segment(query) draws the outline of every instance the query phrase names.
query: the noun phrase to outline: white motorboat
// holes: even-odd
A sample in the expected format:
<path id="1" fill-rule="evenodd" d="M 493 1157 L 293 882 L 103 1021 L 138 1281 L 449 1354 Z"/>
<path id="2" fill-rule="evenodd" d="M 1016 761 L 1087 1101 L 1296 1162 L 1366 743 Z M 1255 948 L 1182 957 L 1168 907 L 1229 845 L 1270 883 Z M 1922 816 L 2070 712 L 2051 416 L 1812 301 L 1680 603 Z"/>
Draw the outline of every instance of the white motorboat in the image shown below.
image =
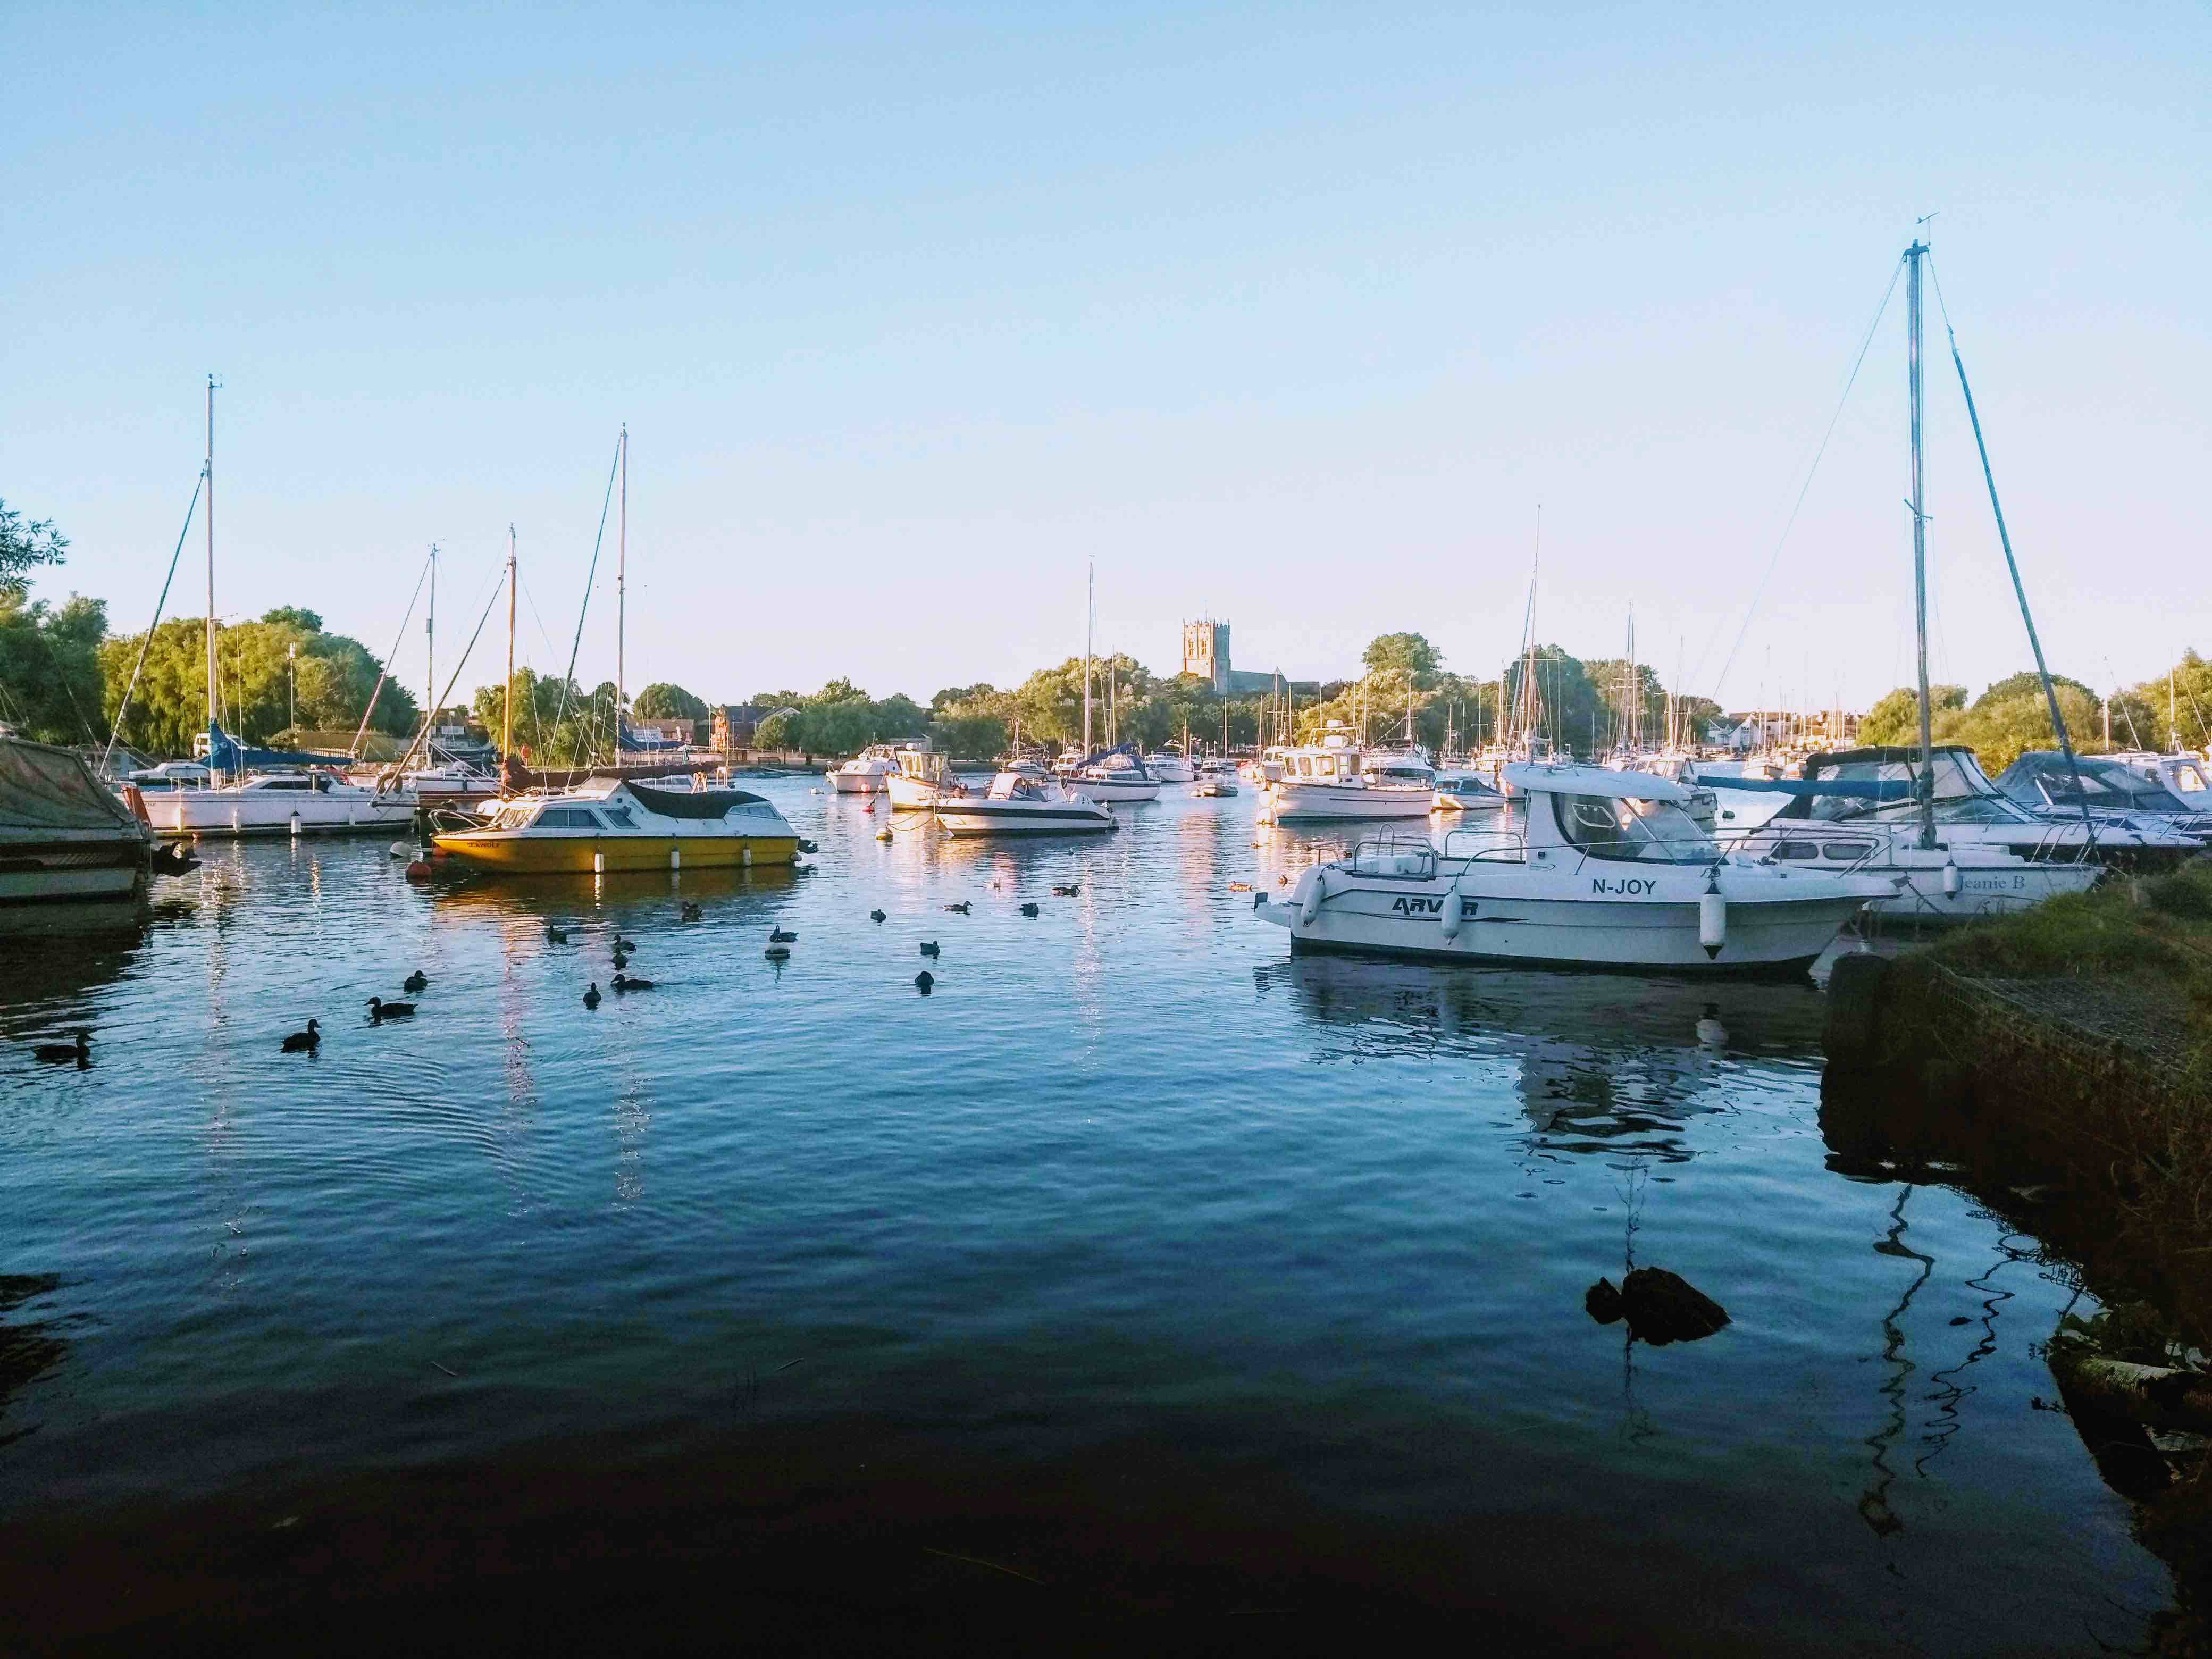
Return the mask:
<path id="1" fill-rule="evenodd" d="M 418 804 L 415 793 L 404 788 L 380 788 L 350 783 L 327 770 L 252 773 L 240 783 L 227 787 L 147 791 L 144 797 L 153 830 L 162 837 L 391 831 L 411 823 Z"/>
<path id="2" fill-rule="evenodd" d="M 858 755 L 830 771 L 826 776 L 834 792 L 841 793 L 877 794 L 888 793 L 889 779 L 898 772 L 897 749 L 889 744 L 869 745 Z"/>
<path id="3" fill-rule="evenodd" d="M 1064 786 L 1069 793 L 1097 803 L 1139 804 L 1158 799 L 1161 781 L 1152 774 L 1133 745 L 1126 744 L 1091 756 L 1069 774 Z"/>
<path id="4" fill-rule="evenodd" d="M 503 786 L 499 775 L 481 767 L 461 762 L 447 763 L 409 772 L 400 781 L 423 806 L 448 805 L 469 805 L 501 795 Z M 356 774 L 349 775 L 349 781 L 373 783 L 375 780 Z"/>
<path id="5" fill-rule="evenodd" d="M 1435 791 L 1433 771 L 1414 757 L 1389 756 L 1383 763 L 1371 764 L 1336 721 L 1319 744 L 1286 750 L 1282 756 L 1282 775 L 1266 787 L 1259 821 L 1278 824 L 1335 820 L 1424 817 L 1433 809 Z"/>
<path id="6" fill-rule="evenodd" d="M 2014 800 L 2044 818 L 2079 821 L 2085 811 L 2102 827 L 2154 828 L 2190 837 L 2202 844 L 2212 839 L 2212 811 L 2192 805 L 2172 789 L 2162 775 L 2146 775 L 2112 757 L 2066 756 L 2056 750 L 2031 750 L 2019 756 L 1994 782 Z"/>
<path id="7" fill-rule="evenodd" d="M 2023 909 L 2051 896 L 2086 891 L 2103 877 L 2104 866 L 2094 860 L 2037 860 L 1991 843 L 1945 840 L 1929 848 L 1919 847 L 1917 824 L 1863 823 L 1846 827 L 1771 819 L 1759 830 L 1725 841 L 1734 851 L 1782 868 L 1875 877 L 1891 883 L 1893 895 L 1869 904 L 1869 910 L 1886 919 L 1942 922 L 1972 920 Z"/>
<path id="8" fill-rule="evenodd" d="M 1389 836 L 1360 844 L 1350 858 L 1310 867 L 1280 903 L 1259 896 L 1256 915 L 1290 931 L 1292 951 L 1339 951 L 1486 963 L 1708 974 L 1803 971 L 1864 905 L 1895 896 L 1890 882 L 1859 875 L 1802 872 L 1724 853 L 1684 811 L 1686 792 L 1668 780 L 1585 765 L 1517 763 L 1505 769 L 1517 805 L 1500 828 L 1447 830 L 1442 854 L 1422 836 Z"/>
<path id="9" fill-rule="evenodd" d="M 1235 797 L 1239 792 L 1236 769 L 1224 759 L 1200 764 L 1192 793 L 1196 798 L 1215 798 Z"/>
<path id="10" fill-rule="evenodd" d="M 1508 798 L 1480 774 L 1471 769 L 1447 769 L 1439 771 L 1433 781 L 1433 810 L 1447 811 L 1480 812 L 1504 810 L 1508 805 Z"/>
<path id="11" fill-rule="evenodd" d="M 1820 830 L 1888 829 L 1922 831 L 1916 839 L 1951 848 L 1984 846 L 2003 850 L 2028 864 L 2107 863 L 2143 871 L 2168 869 L 2200 851 L 2197 840 L 2160 828 L 2043 816 L 2023 808 L 1988 779 L 1972 749 L 1961 744 L 1936 744 L 1927 769 L 1933 804 L 1924 807 L 1917 790 L 1922 759 L 1917 746 L 1865 747 L 1807 757 L 1802 780 L 1737 780 L 1735 789 L 1787 796 L 1786 803 L 1753 836 L 1808 825 Z"/>
<path id="12" fill-rule="evenodd" d="M 2192 811 L 2212 812 L 2212 766 L 2208 766 L 2204 757 L 2191 753 L 2158 754 L 2144 751 L 2117 753 L 2105 757 L 2122 763 L 2143 778 L 2160 781 Z"/>
<path id="13" fill-rule="evenodd" d="M 1710 831 L 1714 828 L 1718 811 L 1718 802 L 1716 792 L 1700 781 L 1694 761 L 1680 754 L 1645 751 L 1609 758 L 1606 763 L 1610 769 L 1637 770 L 1678 782 L 1686 790 L 1689 799 L 1686 808 L 1693 820 Z"/>
<path id="14" fill-rule="evenodd" d="M 1056 785 L 1009 769 L 996 774 L 986 793 L 940 799 L 935 809 L 936 820 L 948 833 L 957 836 L 1067 834 L 1111 831 L 1118 826 L 1113 814 L 1108 808 L 1070 793 Z"/>
<path id="15" fill-rule="evenodd" d="M 941 752 L 904 747 L 895 753 L 896 770 L 885 775 L 885 786 L 892 807 L 899 811 L 932 809 L 943 799 L 962 797 L 970 793 L 950 772 L 948 757 Z"/>
<path id="16" fill-rule="evenodd" d="M 1162 783 L 1187 783 L 1194 781 L 1195 774 L 1190 760 L 1170 749 L 1145 754 L 1141 758 L 1146 769 Z"/>

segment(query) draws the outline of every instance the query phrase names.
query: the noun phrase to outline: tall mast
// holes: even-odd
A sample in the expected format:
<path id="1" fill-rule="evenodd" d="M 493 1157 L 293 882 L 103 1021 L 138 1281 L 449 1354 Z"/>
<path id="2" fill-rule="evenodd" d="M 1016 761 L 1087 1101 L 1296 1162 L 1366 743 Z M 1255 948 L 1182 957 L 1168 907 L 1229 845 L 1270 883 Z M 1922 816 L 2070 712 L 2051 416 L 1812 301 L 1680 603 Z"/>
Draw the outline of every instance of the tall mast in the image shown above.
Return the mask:
<path id="1" fill-rule="evenodd" d="M 432 544 L 429 555 L 429 602 L 426 622 L 426 702 L 424 706 L 426 731 L 434 725 L 437 702 L 434 675 L 434 623 L 436 544 Z"/>
<path id="2" fill-rule="evenodd" d="M 621 757 L 625 678 L 627 461 L 628 456 L 627 422 L 622 426 L 620 442 L 621 475 L 618 532 L 617 611 L 617 666 L 616 718 L 616 759 L 619 763 Z"/>
<path id="3" fill-rule="evenodd" d="M 509 599 L 509 619 L 507 668 L 503 701 L 501 758 L 503 770 L 513 752 L 513 732 L 515 620 L 516 558 L 514 526 L 510 523 L 510 552 L 507 562 L 507 582 Z"/>
<path id="4" fill-rule="evenodd" d="M 1911 510 L 1912 514 L 1921 764 L 1918 788 L 1921 805 L 1920 848 L 1931 851 L 1936 844 L 1930 692 L 1928 651 L 1925 527 L 1923 487 L 1922 260 L 1929 249 L 1917 238 L 1905 255 L 1910 264 L 1908 357 L 1911 452 Z"/>
<path id="5" fill-rule="evenodd" d="M 1087 562 L 1086 591 L 1086 621 L 1084 687 L 1083 750 L 1086 758 L 1092 751 L 1091 705 L 1092 695 L 1092 633 L 1095 617 L 1095 561 Z"/>
<path id="6" fill-rule="evenodd" d="M 217 384 L 211 372 L 207 375 L 207 449 L 204 466 L 206 481 L 207 606 L 205 623 L 208 719 L 211 732 L 218 721 L 219 697 L 217 680 L 216 631 L 215 600 L 215 505 L 212 459 L 214 438 L 214 402 Z"/>

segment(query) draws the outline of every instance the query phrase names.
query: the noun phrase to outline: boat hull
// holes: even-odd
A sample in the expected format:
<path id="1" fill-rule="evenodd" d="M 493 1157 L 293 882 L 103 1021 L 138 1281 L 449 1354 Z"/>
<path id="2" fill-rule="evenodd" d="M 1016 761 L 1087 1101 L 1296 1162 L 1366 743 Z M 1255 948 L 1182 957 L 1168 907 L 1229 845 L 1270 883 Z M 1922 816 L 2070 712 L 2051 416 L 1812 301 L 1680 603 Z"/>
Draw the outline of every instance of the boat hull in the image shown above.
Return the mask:
<path id="1" fill-rule="evenodd" d="M 1724 939 L 1716 949 L 1701 943 L 1700 904 L 1703 870 L 1673 870 L 1647 878 L 1628 864 L 1509 877 L 1449 872 L 1427 880 L 1360 878 L 1334 866 L 1308 872 L 1286 902 L 1262 902 L 1255 908 L 1259 917 L 1290 931 L 1293 952 L 1332 951 L 1451 961 L 1706 975 L 1786 973 L 1802 969 L 1829 946 L 1844 924 L 1887 887 L 1852 878 L 1730 878 Z M 1641 895 L 1605 898 L 1591 896 L 1593 882 L 1645 888 Z M 1462 911 L 1454 934 L 1443 932 L 1446 907 L 1455 902 Z"/>
<path id="2" fill-rule="evenodd" d="M 124 898 L 140 890 L 146 877 L 145 843 L 118 841 L 115 845 L 34 848 L 0 846 L 0 908 Z"/>
<path id="3" fill-rule="evenodd" d="M 853 773 L 840 769 L 832 771 L 827 775 L 835 793 L 848 794 L 876 794 L 888 793 L 887 775 L 881 773 Z"/>
<path id="4" fill-rule="evenodd" d="M 1426 818 L 1434 806 L 1434 792 L 1430 789 L 1395 789 L 1354 787 L 1283 780 L 1271 785 L 1265 810 L 1267 821 L 1279 824 L 1313 822 Z"/>
<path id="5" fill-rule="evenodd" d="M 936 811 L 937 822 L 953 836 L 1040 836 L 1111 832 L 1118 827 L 1110 812 L 1085 807 L 1075 802 L 1035 805 L 981 799 L 939 805 Z"/>
<path id="6" fill-rule="evenodd" d="M 1158 799 L 1161 786 L 1158 780 L 1122 781 L 1118 780 L 1089 779 L 1078 775 L 1068 780 L 1064 787 L 1067 794 L 1103 804 L 1143 804 Z"/>
<path id="7" fill-rule="evenodd" d="M 462 831 L 433 836 L 433 845 L 441 852 L 480 868 L 509 873 L 579 874 L 790 865 L 797 854 L 797 835 L 735 836 L 699 834 L 586 836 L 513 835 Z"/>
<path id="8" fill-rule="evenodd" d="M 148 814 L 154 834 L 162 837 L 289 835 L 295 813 L 300 834 L 388 833 L 410 825 L 418 803 L 412 794 L 325 797 L 268 793 L 254 799 L 251 791 L 159 791 L 146 797 Z"/>
<path id="9" fill-rule="evenodd" d="M 956 785 L 941 785 L 900 775 L 893 775 L 886 781 L 886 793 L 894 809 L 901 811 L 928 810 L 937 805 L 940 800 L 958 799 L 966 792 Z"/>

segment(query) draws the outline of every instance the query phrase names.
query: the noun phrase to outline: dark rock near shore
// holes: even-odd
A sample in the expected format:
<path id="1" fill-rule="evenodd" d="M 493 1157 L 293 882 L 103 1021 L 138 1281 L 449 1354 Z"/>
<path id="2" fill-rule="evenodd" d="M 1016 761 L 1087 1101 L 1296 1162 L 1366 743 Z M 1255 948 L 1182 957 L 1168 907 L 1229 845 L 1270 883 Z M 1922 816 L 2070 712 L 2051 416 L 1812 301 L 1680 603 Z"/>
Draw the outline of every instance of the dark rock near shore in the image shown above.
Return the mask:
<path id="1" fill-rule="evenodd" d="M 1601 1278 L 1585 1292 L 1585 1308 L 1590 1317 L 1600 1325 L 1611 1325 L 1623 1318 L 1624 1309 L 1620 1291 L 1607 1279 Z"/>
<path id="2" fill-rule="evenodd" d="M 1660 1268 L 1638 1268 L 1625 1276 L 1619 1299 L 1633 1335 L 1654 1346 L 1709 1337 L 1730 1322 L 1726 1310 L 1674 1273 Z"/>

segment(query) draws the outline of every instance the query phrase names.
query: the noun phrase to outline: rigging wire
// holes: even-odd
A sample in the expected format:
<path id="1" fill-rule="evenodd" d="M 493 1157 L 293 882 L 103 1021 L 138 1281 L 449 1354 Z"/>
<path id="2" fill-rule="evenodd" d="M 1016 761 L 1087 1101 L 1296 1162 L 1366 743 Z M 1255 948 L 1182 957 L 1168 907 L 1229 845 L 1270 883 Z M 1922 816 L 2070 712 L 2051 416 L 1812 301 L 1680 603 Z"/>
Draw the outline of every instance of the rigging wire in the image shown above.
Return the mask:
<path id="1" fill-rule="evenodd" d="M 1716 696 L 1721 691 L 1812 486 L 1823 458 L 1905 267 L 1900 259 L 1859 349 L 1835 408 L 1813 455 L 1803 480 L 1748 606 L 1732 647 L 1712 686 Z M 1701 678 L 1703 667 L 1720 635 L 1717 626 L 1691 678 Z"/>
<path id="2" fill-rule="evenodd" d="M 208 469 L 204 466 L 198 480 L 153 618 L 144 636 L 133 671 L 118 708 L 113 728 L 100 764 L 104 772 L 111 759 L 123 721 L 161 618 L 180 556 L 185 539 L 188 536 L 200 496 L 208 482 Z"/>
<path id="3" fill-rule="evenodd" d="M 584 598 L 580 611 L 568 667 L 564 678 L 562 701 L 556 714 L 556 730 L 565 715 L 569 688 L 574 684 L 575 665 L 595 577 L 597 562 L 603 546 L 605 529 L 613 498 L 614 485 L 622 455 L 622 443 L 618 441 L 611 465 L 599 524 L 587 573 Z"/>
<path id="4" fill-rule="evenodd" d="M 349 751 L 355 755 L 360 749 L 381 690 L 390 676 L 390 666 L 405 638 L 414 608 L 428 577 L 436 550 L 434 546 L 428 557 L 392 648 L 386 658 Z M 425 726 L 434 717 L 435 709 L 423 710 Z"/>

